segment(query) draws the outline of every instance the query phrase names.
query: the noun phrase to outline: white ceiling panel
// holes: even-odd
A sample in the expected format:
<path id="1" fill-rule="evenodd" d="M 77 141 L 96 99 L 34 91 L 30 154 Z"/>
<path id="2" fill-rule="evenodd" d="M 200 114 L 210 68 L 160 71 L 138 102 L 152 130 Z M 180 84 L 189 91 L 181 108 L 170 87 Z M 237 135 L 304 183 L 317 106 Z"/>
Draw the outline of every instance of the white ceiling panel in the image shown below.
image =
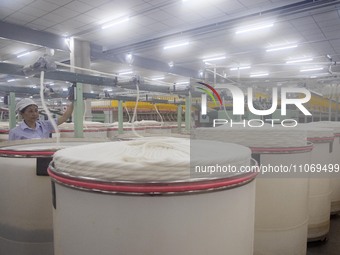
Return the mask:
<path id="1" fill-rule="evenodd" d="M 60 7 L 59 6 L 57 3 L 60 1 L 49 2 L 42 0 L 36 0 L 30 4 L 30 7 L 45 11 L 50 12 Z"/>
<path id="2" fill-rule="evenodd" d="M 34 15 L 30 15 L 30 14 L 23 13 L 20 11 L 17 12 L 12 14 L 11 16 L 14 17 L 21 18 L 27 23 L 29 23 L 37 19 L 38 18 Z"/>
<path id="3" fill-rule="evenodd" d="M 48 13 L 48 11 L 45 11 L 41 9 L 28 5 L 20 9 L 20 13 L 22 13 L 36 17 L 40 17 Z"/>
<path id="4" fill-rule="evenodd" d="M 338 25 L 327 26 L 322 28 L 321 27 L 321 31 L 324 33 L 329 33 L 327 34 L 332 33 L 337 33 L 340 27 L 340 24 Z"/>
<path id="5" fill-rule="evenodd" d="M 10 8 L 4 7 L 3 8 L 0 4 L 0 20 L 3 20 L 8 16 L 14 13 L 15 11 L 15 10 Z"/>
<path id="6" fill-rule="evenodd" d="M 339 19 L 339 15 L 337 11 L 330 11 L 328 12 L 322 13 L 313 15 L 313 17 L 317 22 L 330 21 Z"/>
<path id="7" fill-rule="evenodd" d="M 80 2 L 85 3 L 89 5 L 93 5 L 91 6 L 96 7 L 104 3 L 108 2 L 108 0 L 95 0 L 97 1 L 89 0 L 79 0 Z M 67 1 L 70 2 L 72 1 Z"/>
<path id="8" fill-rule="evenodd" d="M 63 6 L 63 7 L 71 10 L 77 12 L 84 13 L 94 8 L 94 7 L 88 4 L 78 1 L 73 1 L 69 3 Z"/>
<path id="9" fill-rule="evenodd" d="M 217 5 L 219 9 L 228 14 L 232 13 L 236 11 L 241 11 L 239 10 L 245 9 L 245 6 L 238 1 L 236 0 L 231 0 L 226 2 L 222 5 Z"/>
<path id="10" fill-rule="evenodd" d="M 47 20 L 57 24 L 63 21 L 64 19 L 65 21 L 64 17 L 61 16 L 54 13 L 49 13 L 43 16 L 44 21 L 45 20 Z"/>
<path id="11" fill-rule="evenodd" d="M 340 25 L 338 28 L 338 30 L 326 31 L 324 31 L 324 34 L 328 40 L 337 39 L 339 38 L 340 29 Z"/>
<path id="12" fill-rule="evenodd" d="M 243 5 L 248 8 L 251 8 L 255 6 L 255 7 L 259 5 L 267 5 L 272 3 L 268 0 L 254 0 L 250 1 L 244 0 L 239 0 L 239 2 Z"/>
<path id="13" fill-rule="evenodd" d="M 91 24 L 92 28 L 94 26 L 93 23 L 97 22 L 97 19 L 94 18 L 88 15 L 84 14 L 80 15 L 79 15 L 73 18 L 73 20 L 74 20 L 85 23 L 86 24 Z"/>
<path id="14" fill-rule="evenodd" d="M 182 18 L 184 22 L 189 23 L 191 26 L 194 22 L 195 23 L 199 22 L 203 20 L 203 17 L 199 14 L 192 12 L 190 12 L 185 15 L 180 18 Z"/>
<path id="15" fill-rule="evenodd" d="M 32 23 L 28 23 L 27 26 L 27 27 L 32 29 L 35 30 L 41 31 L 45 31 L 48 27 L 47 25 L 43 25 L 40 23 L 30 22 Z"/>
<path id="16" fill-rule="evenodd" d="M 316 41 L 325 40 L 326 37 L 325 37 L 323 33 L 314 33 L 313 31 L 309 33 L 308 32 L 304 33 L 302 33 L 303 37 L 304 37 L 306 42 L 312 41 Z"/>
<path id="17" fill-rule="evenodd" d="M 15 10 L 18 10 L 27 5 L 34 2 L 36 0 L 1 0 L 0 3 L 0 7 L 4 7 Z"/>
<path id="18" fill-rule="evenodd" d="M 54 26 L 56 23 L 57 22 L 48 20 L 43 17 L 44 18 L 40 18 L 36 19 L 32 22 L 28 23 L 28 27 L 29 25 L 30 27 L 36 25 L 37 27 L 41 26 L 42 28 L 43 26 L 45 30 L 46 28 Z"/>
<path id="19" fill-rule="evenodd" d="M 74 17 L 79 15 L 79 12 L 74 11 L 63 7 L 59 7 L 61 8 L 56 9 L 52 12 L 50 13 L 58 15 L 64 18 L 64 20 L 70 19 Z"/>
<path id="20" fill-rule="evenodd" d="M 42 0 L 42 1 L 50 3 L 56 4 L 60 6 L 63 6 L 73 1 L 74 0 L 60 0 L 56 1 L 52 0 Z M 100 0 L 98 0 L 99 3 Z"/>
<path id="21" fill-rule="evenodd" d="M 151 7 L 153 6 L 151 4 L 139 1 L 138 2 L 140 3 L 137 3 L 131 7 L 131 10 L 134 12 L 139 13 L 143 13 L 143 11 L 147 10 Z"/>

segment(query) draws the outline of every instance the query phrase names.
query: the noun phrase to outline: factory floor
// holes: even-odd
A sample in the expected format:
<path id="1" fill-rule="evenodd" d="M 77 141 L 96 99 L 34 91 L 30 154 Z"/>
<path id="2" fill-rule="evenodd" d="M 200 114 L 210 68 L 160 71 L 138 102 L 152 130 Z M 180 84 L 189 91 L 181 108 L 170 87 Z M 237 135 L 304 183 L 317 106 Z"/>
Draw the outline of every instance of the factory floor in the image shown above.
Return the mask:
<path id="1" fill-rule="evenodd" d="M 330 233 L 329 231 L 329 233 L 328 240 L 324 242 L 312 242 L 308 244 L 307 253 L 307 255 L 340 255 L 340 215 L 335 215 L 331 217 Z"/>

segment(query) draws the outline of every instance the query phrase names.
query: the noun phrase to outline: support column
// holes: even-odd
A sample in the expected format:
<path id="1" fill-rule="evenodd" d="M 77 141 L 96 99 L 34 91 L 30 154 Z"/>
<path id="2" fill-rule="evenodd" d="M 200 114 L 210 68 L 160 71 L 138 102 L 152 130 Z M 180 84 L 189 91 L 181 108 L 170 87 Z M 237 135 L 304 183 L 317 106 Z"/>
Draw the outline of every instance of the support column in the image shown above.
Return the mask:
<path id="1" fill-rule="evenodd" d="M 78 138 L 82 138 L 84 137 L 83 128 L 83 116 L 84 110 L 83 92 L 83 88 L 82 84 L 78 84 L 80 83 L 76 84 L 76 89 L 74 107 L 74 125 L 75 137 Z"/>
<path id="2" fill-rule="evenodd" d="M 339 105 L 339 101 L 338 88 L 339 84 L 337 84 L 335 90 L 335 101 L 336 99 L 335 105 L 336 109 L 335 110 L 335 121 L 338 121 L 338 113 L 339 113 L 338 109 Z"/>
<path id="3" fill-rule="evenodd" d="M 118 102 L 118 132 L 119 134 L 123 134 L 123 102 L 124 101 L 120 100 Z"/>
<path id="4" fill-rule="evenodd" d="M 11 129 L 15 127 L 16 125 L 16 116 L 15 109 L 16 105 L 15 98 L 15 94 L 14 92 L 10 92 L 9 97 L 9 128 Z"/>
<path id="5" fill-rule="evenodd" d="M 191 126 L 191 95 L 189 94 L 190 95 L 186 97 L 185 104 L 186 108 L 185 111 L 185 125 L 186 131 L 188 131 L 189 133 Z"/>
<path id="6" fill-rule="evenodd" d="M 90 43 L 85 41 L 81 41 L 74 38 L 71 38 L 70 43 L 70 51 L 71 49 L 70 58 L 70 62 L 72 66 L 74 66 L 82 68 L 91 69 Z M 85 105 L 85 120 L 88 121 L 92 121 L 91 103 L 91 99 L 86 99 L 84 103 Z M 86 93 L 91 93 L 91 85 L 85 84 L 83 84 L 83 92 Z M 72 68 L 71 67 L 71 72 L 86 74 L 91 74 L 88 72 L 84 71 Z"/>
<path id="7" fill-rule="evenodd" d="M 179 104 L 177 108 L 177 118 L 178 132 L 181 132 L 182 118 L 182 106 Z"/>
<path id="8" fill-rule="evenodd" d="M 329 102 L 328 116 L 328 120 L 331 121 L 332 111 L 331 107 L 332 109 L 332 100 L 330 95 Z"/>

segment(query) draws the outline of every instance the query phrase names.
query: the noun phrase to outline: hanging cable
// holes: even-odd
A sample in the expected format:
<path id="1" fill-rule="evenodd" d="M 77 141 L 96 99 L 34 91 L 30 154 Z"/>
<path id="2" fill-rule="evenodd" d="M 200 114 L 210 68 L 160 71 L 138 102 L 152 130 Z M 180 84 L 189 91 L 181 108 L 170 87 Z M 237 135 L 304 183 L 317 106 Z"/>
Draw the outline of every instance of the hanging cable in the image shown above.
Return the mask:
<path id="1" fill-rule="evenodd" d="M 84 105 L 83 120 L 83 124 L 84 128 L 88 128 L 86 124 L 85 117 L 87 109 L 86 102 L 84 101 L 83 105 Z"/>
<path id="2" fill-rule="evenodd" d="M 57 143 L 58 147 L 60 143 L 60 133 L 56 123 L 55 122 L 52 117 L 51 113 L 46 105 L 44 95 L 44 71 L 41 71 L 40 76 L 40 94 L 42 105 L 42 106 L 48 117 L 54 129 L 56 134 Z"/>
<path id="3" fill-rule="evenodd" d="M 133 76 L 125 76 L 109 73 L 102 72 L 95 70 L 84 68 L 78 67 L 71 65 L 66 64 L 59 62 L 56 61 L 55 64 L 61 66 L 72 68 L 79 70 L 90 72 L 107 76 L 114 77 L 126 78 L 130 78 Z M 171 83 L 164 82 L 160 81 L 157 81 L 158 84 L 166 85 L 169 86 L 173 84 Z M 154 80 L 149 78 L 143 77 L 144 80 L 151 82 L 155 82 Z"/>
<path id="4" fill-rule="evenodd" d="M 232 120 L 231 119 L 226 109 L 225 105 L 225 101 L 223 100 L 225 100 L 223 96 L 222 98 L 223 104 L 222 104 L 224 112 L 225 112 L 226 116 L 228 119 L 228 120 Z"/>
<path id="5" fill-rule="evenodd" d="M 136 90 L 137 94 L 136 99 L 134 110 L 131 122 L 132 124 L 132 131 L 135 136 L 140 137 L 144 137 L 142 136 L 136 132 L 135 127 L 135 122 L 134 124 L 136 117 L 137 119 L 137 110 L 139 99 L 139 82 L 136 82 Z"/>
<path id="6" fill-rule="evenodd" d="M 128 122 L 132 121 L 131 120 L 131 118 L 128 110 L 126 106 L 126 104 L 124 104 L 124 109 L 126 110 L 128 117 Z"/>
<path id="7" fill-rule="evenodd" d="M 154 107 L 157 113 L 160 117 L 161 121 L 161 126 L 165 125 L 164 124 L 163 118 L 159 111 L 158 110 L 156 104 L 154 104 Z"/>

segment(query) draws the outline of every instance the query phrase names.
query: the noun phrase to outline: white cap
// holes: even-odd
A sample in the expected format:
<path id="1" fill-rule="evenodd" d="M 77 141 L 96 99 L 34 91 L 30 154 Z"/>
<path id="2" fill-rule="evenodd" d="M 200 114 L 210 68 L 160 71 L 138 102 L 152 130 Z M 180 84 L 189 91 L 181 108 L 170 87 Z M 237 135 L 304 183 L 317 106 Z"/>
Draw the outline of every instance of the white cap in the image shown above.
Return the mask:
<path id="1" fill-rule="evenodd" d="M 16 112 L 20 112 L 21 111 L 25 108 L 30 105 L 34 105 L 38 106 L 37 105 L 33 100 L 28 98 L 25 98 L 21 100 L 16 104 Z"/>

